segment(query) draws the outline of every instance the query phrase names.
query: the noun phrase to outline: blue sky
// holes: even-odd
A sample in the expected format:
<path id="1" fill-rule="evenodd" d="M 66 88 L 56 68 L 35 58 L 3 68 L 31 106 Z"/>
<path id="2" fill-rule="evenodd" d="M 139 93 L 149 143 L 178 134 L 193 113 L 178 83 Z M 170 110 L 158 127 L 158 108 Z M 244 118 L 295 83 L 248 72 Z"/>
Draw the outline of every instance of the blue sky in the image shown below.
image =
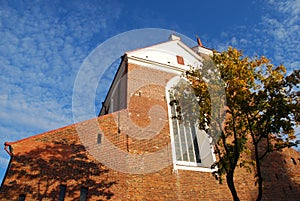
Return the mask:
<path id="1" fill-rule="evenodd" d="M 197 0 L 185 1 L 132 0 L 126 1 L 117 0 L 87 1 L 83 0 L 63 1 L 54 0 L 48 1 L 28 1 L 0 0 L 0 147 L 6 141 L 14 141 L 73 123 L 72 104 L 72 96 L 75 79 L 85 58 L 100 44 L 112 37 L 123 32 L 143 28 L 157 28 L 173 30 L 194 40 L 197 33 L 205 46 L 221 51 L 226 49 L 229 45 L 243 50 L 248 55 L 264 55 L 272 59 L 274 64 L 283 64 L 290 70 L 300 68 L 300 0 L 287 0 L 283 1 L 267 0 L 240 1 L 236 0 L 221 0 L 201 1 Z M 2 180 L 9 158 L 3 149 L 0 153 L 0 181 Z M 103 86 L 109 86 L 110 80 L 113 75 L 113 70 L 106 73 Z M 96 101 L 98 103 L 104 95 L 99 92 Z M 97 110 L 101 104 L 96 104 Z M 147 44 L 140 44 L 141 48 Z"/>

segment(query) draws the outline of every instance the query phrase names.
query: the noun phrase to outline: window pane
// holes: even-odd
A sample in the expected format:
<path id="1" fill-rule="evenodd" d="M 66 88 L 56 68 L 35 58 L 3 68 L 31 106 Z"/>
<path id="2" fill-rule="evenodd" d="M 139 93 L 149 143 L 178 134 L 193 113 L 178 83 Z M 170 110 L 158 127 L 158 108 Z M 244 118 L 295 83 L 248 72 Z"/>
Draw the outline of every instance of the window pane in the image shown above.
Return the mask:
<path id="1" fill-rule="evenodd" d="M 198 163 L 201 163 L 200 153 L 200 149 L 198 140 L 196 136 L 196 129 L 199 129 L 194 126 L 196 125 L 192 126 L 191 127 L 192 132 L 192 136 L 194 147 L 194 151 L 196 159 L 197 164 Z"/>
<path id="2" fill-rule="evenodd" d="M 180 141 L 180 140 L 178 132 L 177 121 L 176 119 L 173 119 L 172 124 L 173 122 L 173 134 L 175 146 L 176 159 L 178 160 L 182 160 L 181 154 Z"/>
<path id="3" fill-rule="evenodd" d="M 20 196 L 19 194 L 19 198 L 18 201 L 25 201 L 26 194 L 25 196 L 25 194 L 21 194 Z"/>
<path id="4" fill-rule="evenodd" d="M 185 129 L 183 123 L 180 123 L 179 125 L 179 129 L 180 133 L 179 131 L 180 140 L 182 155 L 182 160 L 184 161 L 188 161 L 188 156 L 187 145 L 186 140 Z"/>
<path id="5" fill-rule="evenodd" d="M 179 123 L 177 118 L 176 118 L 178 114 L 176 112 L 176 105 L 175 103 L 171 105 L 170 106 L 171 110 L 171 114 L 172 122 L 173 133 L 175 148 L 176 160 L 178 161 L 182 161 L 181 147 L 178 126 Z M 174 101 L 174 97 L 172 93 L 169 93 L 171 102 L 173 99 Z"/>
<path id="6" fill-rule="evenodd" d="M 58 200 L 60 201 L 64 201 L 65 196 L 66 192 L 66 185 L 60 185 L 60 189 L 59 196 Z"/>
<path id="7" fill-rule="evenodd" d="M 214 160 L 213 154 L 211 148 L 208 137 L 205 131 L 200 131 L 197 123 L 199 115 L 196 110 L 199 106 L 196 98 L 189 87 L 189 83 L 182 79 L 174 87 L 169 90 L 170 103 L 169 105 L 170 109 L 171 117 L 173 117 L 170 122 L 172 124 L 171 127 L 172 135 L 174 144 L 172 144 L 172 148 L 176 155 L 176 161 L 178 165 L 189 166 L 199 166 L 210 167 Z"/>
<path id="8" fill-rule="evenodd" d="M 187 142 L 188 148 L 189 162 L 195 162 L 195 157 L 194 146 L 191 134 L 191 129 L 189 125 L 191 124 L 186 123 L 185 127 Z"/>
<path id="9" fill-rule="evenodd" d="M 80 201 L 86 201 L 87 199 L 88 188 L 86 187 L 81 187 L 80 194 Z"/>

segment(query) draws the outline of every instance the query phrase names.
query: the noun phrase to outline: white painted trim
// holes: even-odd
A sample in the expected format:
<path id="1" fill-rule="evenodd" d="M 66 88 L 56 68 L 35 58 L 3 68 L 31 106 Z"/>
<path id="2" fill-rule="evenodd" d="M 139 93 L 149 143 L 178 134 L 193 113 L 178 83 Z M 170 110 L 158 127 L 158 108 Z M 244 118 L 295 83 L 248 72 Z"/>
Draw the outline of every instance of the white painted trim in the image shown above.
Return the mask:
<path id="1" fill-rule="evenodd" d="M 208 168 L 197 166 L 198 167 L 192 166 L 184 166 L 175 164 L 174 167 L 175 172 L 177 170 L 186 170 L 195 171 L 208 172 L 212 172 L 217 171 L 217 168 L 211 169 L 212 168 Z"/>
<path id="2" fill-rule="evenodd" d="M 167 105 L 168 113 L 169 124 L 171 145 L 172 155 L 173 167 L 174 171 L 179 170 L 177 169 L 186 170 L 197 171 L 208 172 L 212 172 L 217 171 L 217 168 L 213 168 L 213 169 L 206 167 L 201 166 L 201 163 L 194 163 L 190 162 L 178 161 L 176 159 L 176 154 L 174 138 L 174 133 L 173 128 L 171 115 L 172 115 L 171 111 L 171 107 L 169 105 L 170 101 L 169 90 L 182 79 L 185 79 L 186 81 L 186 78 L 178 76 L 176 76 L 170 80 L 167 84 L 165 89 Z M 216 159 L 214 152 L 213 146 L 210 146 L 210 150 L 212 154 L 212 158 L 215 163 Z"/>
<path id="3" fill-rule="evenodd" d="M 175 40 L 180 40 L 182 39 L 178 36 L 174 34 L 170 34 L 169 39 L 170 41 Z"/>
<path id="4" fill-rule="evenodd" d="M 169 124 L 170 134 L 171 142 L 172 158 L 174 168 L 176 165 L 176 152 L 174 144 L 175 144 L 174 139 L 174 135 L 172 123 L 172 119 L 170 115 L 172 114 L 171 111 L 171 106 L 170 108 L 169 104 L 171 100 L 170 101 L 169 91 L 174 85 L 180 81 L 180 76 L 175 76 L 177 77 L 172 78 L 167 84 L 165 89 L 167 105 L 168 113 Z M 175 167 L 174 169 L 176 170 Z"/>
<path id="5" fill-rule="evenodd" d="M 188 46 L 180 40 L 176 39 L 177 40 L 171 40 L 160 43 L 142 48 L 141 48 L 134 50 L 128 51 L 124 54 L 128 54 L 126 55 L 130 56 L 134 54 L 138 54 L 137 53 L 146 51 L 150 49 L 162 49 L 157 47 L 162 46 L 167 44 L 170 43 L 175 43 L 181 47 L 185 50 L 196 59 L 200 61 L 202 61 L 202 57 L 201 56 L 196 53 L 198 53 L 200 52 L 205 54 L 212 55 L 212 50 L 206 49 L 202 47 L 197 46 L 193 47 L 192 48 Z"/>
<path id="6" fill-rule="evenodd" d="M 196 47 L 191 48 L 194 52 L 199 53 L 207 54 L 208 55 L 212 56 L 213 55 L 213 51 L 209 49 L 198 46 L 194 46 Z"/>
<path id="7" fill-rule="evenodd" d="M 189 70 L 189 67 L 185 66 L 185 69 L 170 65 L 167 65 L 162 63 L 156 62 L 149 60 L 143 59 L 138 57 L 130 56 L 132 57 L 128 57 L 128 63 L 130 63 L 138 65 L 145 67 L 153 68 L 154 69 L 163 71 L 180 75 L 187 70 Z"/>
<path id="8" fill-rule="evenodd" d="M 189 47 L 182 42 L 180 41 L 178 41 L 177 44 L 185 50 L 197 60 L 202 62 L 203 60 L 204 59 Z"/>
<path id="9" fill-rule="evenodd" d="M 198 67 L 196 66 L 201 66 L 203 61 L 203 58 L 192 49 L 182 42 L 183 41 L 177 40 L 171 40 L 173 41 L 169 41 L 161 43 L 151 46 L 131 51 L 125 53 L 128 58 L 137 58 L 145 62 L 154 62 L 162 64 L 169 66 L 178 67 L 178 69 L 190 70 L 190 66 Z M 178 64 L 178 61 L 176 61 L 176 56 L 182 56 L 184 59 L 184 65 Z M 159 55 L 156 54 L 160 52 L 163 54 Z"/>

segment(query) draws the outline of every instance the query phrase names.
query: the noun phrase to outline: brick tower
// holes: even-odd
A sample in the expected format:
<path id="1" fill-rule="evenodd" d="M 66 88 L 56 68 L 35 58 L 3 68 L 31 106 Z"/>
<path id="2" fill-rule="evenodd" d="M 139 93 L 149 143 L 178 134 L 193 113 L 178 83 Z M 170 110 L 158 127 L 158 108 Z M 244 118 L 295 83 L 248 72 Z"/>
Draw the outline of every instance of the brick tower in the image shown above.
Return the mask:
<path id="1" fill-rule="evenodd" d="M 171 35 L 168 41 L 151 46 L 127 52 L 124 55 L 98 117 L 11 143 L 6 143 L 5 147 L 11 158 L 4 181 L 1 186 L 0 200 L 134 200 L 231 200 L 231 193 L 225 184 L 219 184 L 212 175 L 211 164 L 216 160 L 209 139 L 205 133 L 197 128 L 194 123 L 180 124 L 176 118 L 172 118 L 177 112 L 175 107 L 170 103 L 173 99 L 172 88 L 182 81 L 180 75 L 191 66 L 202 66 L 203 55 L 209 55 L 213 52 L 200 44 L 192 48 L 184 44 L 178 36 Z M 273 153 L 264 161 L 265 195 L 264 200 L 295 200 L 299 198 L 300 170 L 300 156 L 298 152 L 292 149 L 287 149 L 280 153 Z M 254 186 L 254 174 L 238 168 L 235 177 L 235 181 L 241 200 L 254 200 L 256 196 L 256 186 Z"/>

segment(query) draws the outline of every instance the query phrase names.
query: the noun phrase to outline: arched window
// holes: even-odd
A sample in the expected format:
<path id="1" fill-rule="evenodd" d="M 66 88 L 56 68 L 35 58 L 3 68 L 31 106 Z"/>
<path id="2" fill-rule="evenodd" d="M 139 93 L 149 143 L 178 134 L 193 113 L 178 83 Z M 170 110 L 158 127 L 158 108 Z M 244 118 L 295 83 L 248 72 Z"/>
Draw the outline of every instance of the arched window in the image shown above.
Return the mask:
<path id="1" fill-rule="evenodd" d="M 210 140 L 206 132 L 198 128 L 198 122 L 199 112 L 197 112 L 197 107 L 199 107 L 196 97 L 193 92 L 193 90 L 185 79 L 178 77 L 174 77 L 167 85 L 166 89 L 168 105 L 168 109 L 170 126 L 172 148 L 172 152 L 174 167 L 176 169 L 191 169 L 203 171 L 213 171 L 210 166 L 215 162 L 215 157 L 213 153 L 213 148 L 210 143 Z"/>

